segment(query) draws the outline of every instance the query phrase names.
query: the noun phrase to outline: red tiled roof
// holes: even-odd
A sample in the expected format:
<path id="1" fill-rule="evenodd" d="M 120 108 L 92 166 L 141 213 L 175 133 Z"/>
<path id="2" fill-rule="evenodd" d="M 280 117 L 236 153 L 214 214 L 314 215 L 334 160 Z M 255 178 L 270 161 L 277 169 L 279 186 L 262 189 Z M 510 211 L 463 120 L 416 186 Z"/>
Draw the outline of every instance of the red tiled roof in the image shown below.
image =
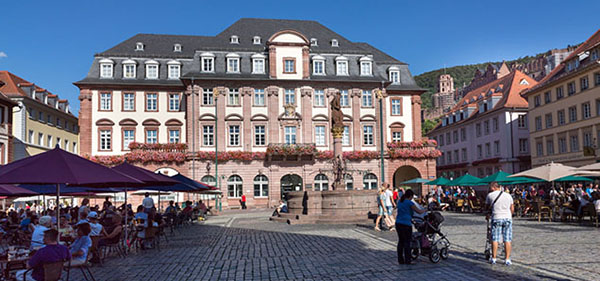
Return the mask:
<path id="1" fill-rule="evenodd" d="M 4 70 L 0 70 L 0 82 L 3 82 L 4 84 L 0 86 L 0 92 L 9 100 L 11 99 L 8 97 L 20 97 L 27 96 L 26 92 L 19 86 L 33 86 L 34 84 L 8 71 Z M 49 97 L 57 97 L 57 95 L 50 94 L 47 90 L 37 86 L 35 86 L 35 92 L 48 92 Z M 43 104 L 43 102 L 36 98 L 37 101 Z"/>
<path id="2" fill-rule="evenodd" d="M 567 61 L 578 55 L 583 52 L 588 50 L 600 44 L 600 30 L 599 28 L 596 32 L 583 43 L 574 51 L 566 58 L 562 61 Z"/>

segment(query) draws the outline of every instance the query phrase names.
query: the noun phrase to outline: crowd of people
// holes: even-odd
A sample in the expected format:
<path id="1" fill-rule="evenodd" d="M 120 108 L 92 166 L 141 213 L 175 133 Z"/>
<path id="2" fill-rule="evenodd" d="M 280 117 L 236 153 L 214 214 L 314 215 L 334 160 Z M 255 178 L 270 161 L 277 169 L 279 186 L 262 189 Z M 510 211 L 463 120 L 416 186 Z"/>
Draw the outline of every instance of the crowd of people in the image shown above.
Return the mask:
<path id="1" fill-rule="evenodd" d="M 97 205 L 92 207 L 88 198 L 84 198 L 79 206 L 60 208 L 60 223 L 57 229 L 56 209 L 23 208 L 17 209 L 12 208 L 7 212 L 0 212 L 0 229 L 1 249 L 6 253 L 9 246 L 28 247 L 32 254 L 27 266 L 33 269 L 28 271 L 23 270 L 17 273 L 18 280 L 43 280 L 43 264 L 60 261 L 64 261 L 71 266 L 81 265 L 88 262 L 95 263 L 101 262 L 100 251 L 91 251 L 93 238 L 98 240 L 98 248 L 110 245 L 125 244 L 121 243 L 125 238 L 125 228 L 129 229 L 126 246 L 131 247 L 136 241 L 141 249 L 151 248 L 153 244 L 149 241 L 147 231 L 151 228 L 160 229 L 187 221 L 204 220 L 210 210 L 202 200 L 183 202 L 181 206 L 174 201 L 170 201 L 168 207 L 162 212 L 157 209 L 152 198 L 146 193 L 141 205 L 136 208 L 136 213 L 132 208 L 131 204 L 116 206 L 107 197 L 101 207 Z"/>

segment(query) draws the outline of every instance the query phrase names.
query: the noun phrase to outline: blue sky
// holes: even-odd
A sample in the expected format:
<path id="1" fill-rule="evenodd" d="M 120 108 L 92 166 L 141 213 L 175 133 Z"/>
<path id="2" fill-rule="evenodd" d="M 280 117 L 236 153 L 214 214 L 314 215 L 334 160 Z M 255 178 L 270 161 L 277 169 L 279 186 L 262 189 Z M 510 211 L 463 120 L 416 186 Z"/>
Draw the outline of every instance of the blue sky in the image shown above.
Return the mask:
<path id="1" fill-rule="evenodd" d="M 83 78 L 88 71 L 94 54 L 107 49 L 137 33 L 152 33 L 198 35 L 215 35 L 241 17 L 304 19 L 316 20 L 350 40 L 367 42 L 397 58 L 408 63 L 414 75 L 446 66 L 512 59 L 584 41 L 600 27 L 600 1 L 446 1 L 322 1 L 305 0 L 301 1 L 157 1 L 153 0 L 139 1 L 9 1 L 2 4 L 0 43 L 0 69 L 10 71 L 69 100 L 75 112 L 79 109 L 78 90 L 72 83 Z"/>

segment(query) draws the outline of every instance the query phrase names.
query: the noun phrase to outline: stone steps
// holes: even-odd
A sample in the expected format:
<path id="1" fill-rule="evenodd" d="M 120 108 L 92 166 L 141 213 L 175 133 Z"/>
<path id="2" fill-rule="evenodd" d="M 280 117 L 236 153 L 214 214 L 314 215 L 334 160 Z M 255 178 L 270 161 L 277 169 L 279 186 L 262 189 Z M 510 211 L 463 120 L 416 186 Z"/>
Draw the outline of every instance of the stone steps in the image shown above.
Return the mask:
<path id="1" fill-rule="evenodd" d="M 348 217 L 344 217 L 328 215 L 301 215 L 291 214 L 281 214 L 278 216 L 269 217 L 271 221 L 286 223 L 291 225 L 302 224 L 368 224 L 372 223 L 372 220 L 366 217 L 360 217 L 356 216 Z"/>

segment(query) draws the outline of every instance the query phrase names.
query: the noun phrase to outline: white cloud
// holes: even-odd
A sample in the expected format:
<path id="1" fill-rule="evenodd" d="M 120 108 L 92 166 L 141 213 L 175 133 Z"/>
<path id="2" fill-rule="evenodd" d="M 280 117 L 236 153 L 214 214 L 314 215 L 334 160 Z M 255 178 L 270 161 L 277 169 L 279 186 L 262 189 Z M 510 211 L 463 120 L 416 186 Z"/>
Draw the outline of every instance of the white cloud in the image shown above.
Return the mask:
<path id="1" fill-rule="evenodd" d="M 1 51 L 0 52 L 0 58 L 4 58 L 8 56 L 7 55 L 5 52 Z"/>

